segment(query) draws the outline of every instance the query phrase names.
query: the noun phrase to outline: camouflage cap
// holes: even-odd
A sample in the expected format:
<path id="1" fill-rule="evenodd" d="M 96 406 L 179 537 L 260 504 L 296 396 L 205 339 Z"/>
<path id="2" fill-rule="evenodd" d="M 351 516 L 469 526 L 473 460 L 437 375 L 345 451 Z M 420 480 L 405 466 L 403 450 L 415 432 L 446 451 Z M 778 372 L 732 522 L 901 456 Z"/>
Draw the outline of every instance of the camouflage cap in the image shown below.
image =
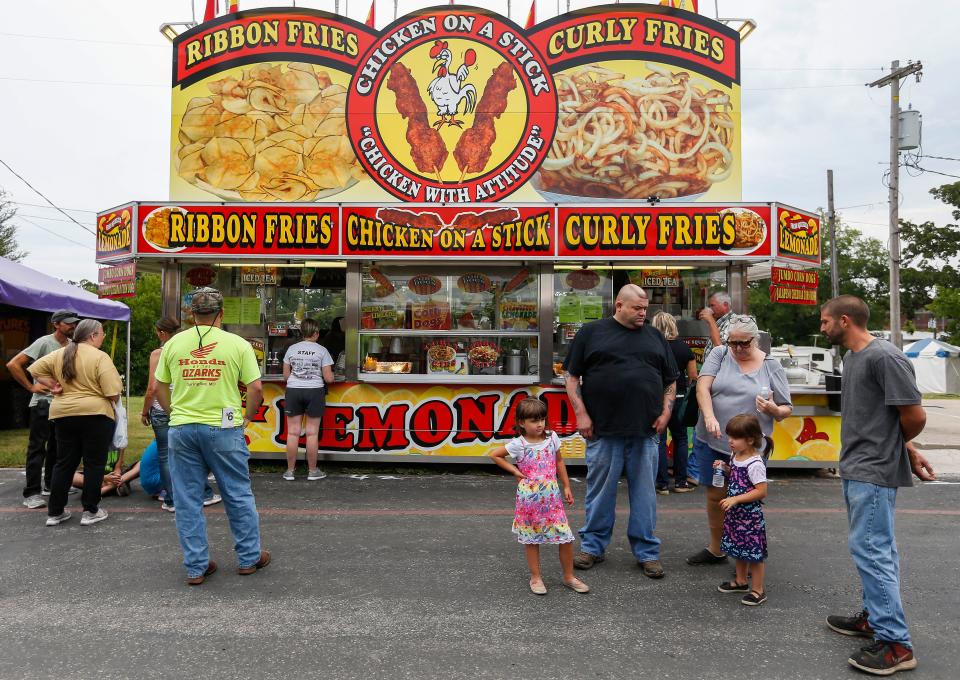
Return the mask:
<path id="1" fill-rule="evenodd" d="M 220 291 L 211 287 L 203 287 L 195 290 L 192 295 L 191 306 L 192 311 L 196 314 L 210 314 L 220 311 L 223 307 L 223 297 Z"/>

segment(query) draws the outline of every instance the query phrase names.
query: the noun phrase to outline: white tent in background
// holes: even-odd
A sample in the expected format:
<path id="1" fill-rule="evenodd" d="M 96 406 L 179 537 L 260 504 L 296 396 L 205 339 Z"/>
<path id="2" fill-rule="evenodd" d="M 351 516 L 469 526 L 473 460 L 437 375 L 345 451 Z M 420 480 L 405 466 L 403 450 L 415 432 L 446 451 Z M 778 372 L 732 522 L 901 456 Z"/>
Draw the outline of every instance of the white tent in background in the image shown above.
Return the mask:
<path id="1" fill-rule="evenodd" d="M 925 339 L 916 342 L 904 348 L 904 352 L 913 364 L 916 375 L 918 388 L 924 393 L 960 393 L 960 348 L 937 340 Z"/>

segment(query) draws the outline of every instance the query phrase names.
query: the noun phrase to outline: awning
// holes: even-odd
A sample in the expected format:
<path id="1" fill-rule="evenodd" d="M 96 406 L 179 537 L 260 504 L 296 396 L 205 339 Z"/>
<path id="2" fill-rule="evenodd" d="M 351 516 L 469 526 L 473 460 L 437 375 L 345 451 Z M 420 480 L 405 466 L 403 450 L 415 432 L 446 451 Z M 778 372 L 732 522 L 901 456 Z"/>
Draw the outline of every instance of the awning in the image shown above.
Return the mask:
<path id="1" fill-rule="evenodd" d="M 131 310 L 126 304 L 110 300 L 101 299 L 96 295 L 30 268 L 5 258 L 0 258 L 0 303 L 18 307 L 50 312 L 65 309 L 72 311 L 83 317 L 109 320 L 126 321 L 130 320 Z"/>

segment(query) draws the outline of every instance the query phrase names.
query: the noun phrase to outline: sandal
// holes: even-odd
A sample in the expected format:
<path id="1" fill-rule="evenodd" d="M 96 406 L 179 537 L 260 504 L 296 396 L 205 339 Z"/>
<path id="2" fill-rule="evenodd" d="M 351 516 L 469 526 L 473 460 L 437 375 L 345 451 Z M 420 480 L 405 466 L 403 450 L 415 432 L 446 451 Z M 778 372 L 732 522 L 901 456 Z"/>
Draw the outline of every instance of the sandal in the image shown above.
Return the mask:
<path id="1" fill-rule="evenodd" d="M 741 604 L 749 606 L 758 606 L 763 604 L 767 599 L 765 592 L 759 592 L 752 590 L 741 599 Z"/>
<path id="2" fill-rule="evenodd" d="M 538 595 L 547 595 L 547 590 L 542 580 L 538 579 L 531 579 L 529 583 L 529 587 L 532 593 Z"/>
<path id="3" fill-rule="evenodd" d="M 563 581 L 564 586 L 573 590 L 578 593 L 584 594 L 590 592 L 590 589 L 588 585 L 582 581 L 576 578 L 569 582 Z"/>

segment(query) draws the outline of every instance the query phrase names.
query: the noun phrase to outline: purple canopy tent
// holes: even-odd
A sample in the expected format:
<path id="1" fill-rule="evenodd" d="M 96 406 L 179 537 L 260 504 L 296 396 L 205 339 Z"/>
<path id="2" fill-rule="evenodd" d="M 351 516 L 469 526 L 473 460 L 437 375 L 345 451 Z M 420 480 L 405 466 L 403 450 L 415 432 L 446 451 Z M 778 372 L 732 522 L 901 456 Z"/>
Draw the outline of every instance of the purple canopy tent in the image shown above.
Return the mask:
<path id="1" fill-rule="evenodd" d="M 131 310 L 127 305 L 111 300 L 101 299 L 96 295 L 13 261 L 0 257 L 0 303 L 28 309 L 51 312 L 63 309 L 74 311 L 82 318 L 92 318 L 127 322 L 126 382 L 127 400 L 129 398 L 130 344 L 130 324 Z"/>
<path id="2" fill-rule="evenodd" d="M 81 317 L 121 321 L 130 321 L 131 309 L 123 303 L 99 298 L 93 294 L 55 278 L 5 258 L 0 258 L 0 303 L 36 310 L 51 312 L 63 309 L 74 311 Z"/>

